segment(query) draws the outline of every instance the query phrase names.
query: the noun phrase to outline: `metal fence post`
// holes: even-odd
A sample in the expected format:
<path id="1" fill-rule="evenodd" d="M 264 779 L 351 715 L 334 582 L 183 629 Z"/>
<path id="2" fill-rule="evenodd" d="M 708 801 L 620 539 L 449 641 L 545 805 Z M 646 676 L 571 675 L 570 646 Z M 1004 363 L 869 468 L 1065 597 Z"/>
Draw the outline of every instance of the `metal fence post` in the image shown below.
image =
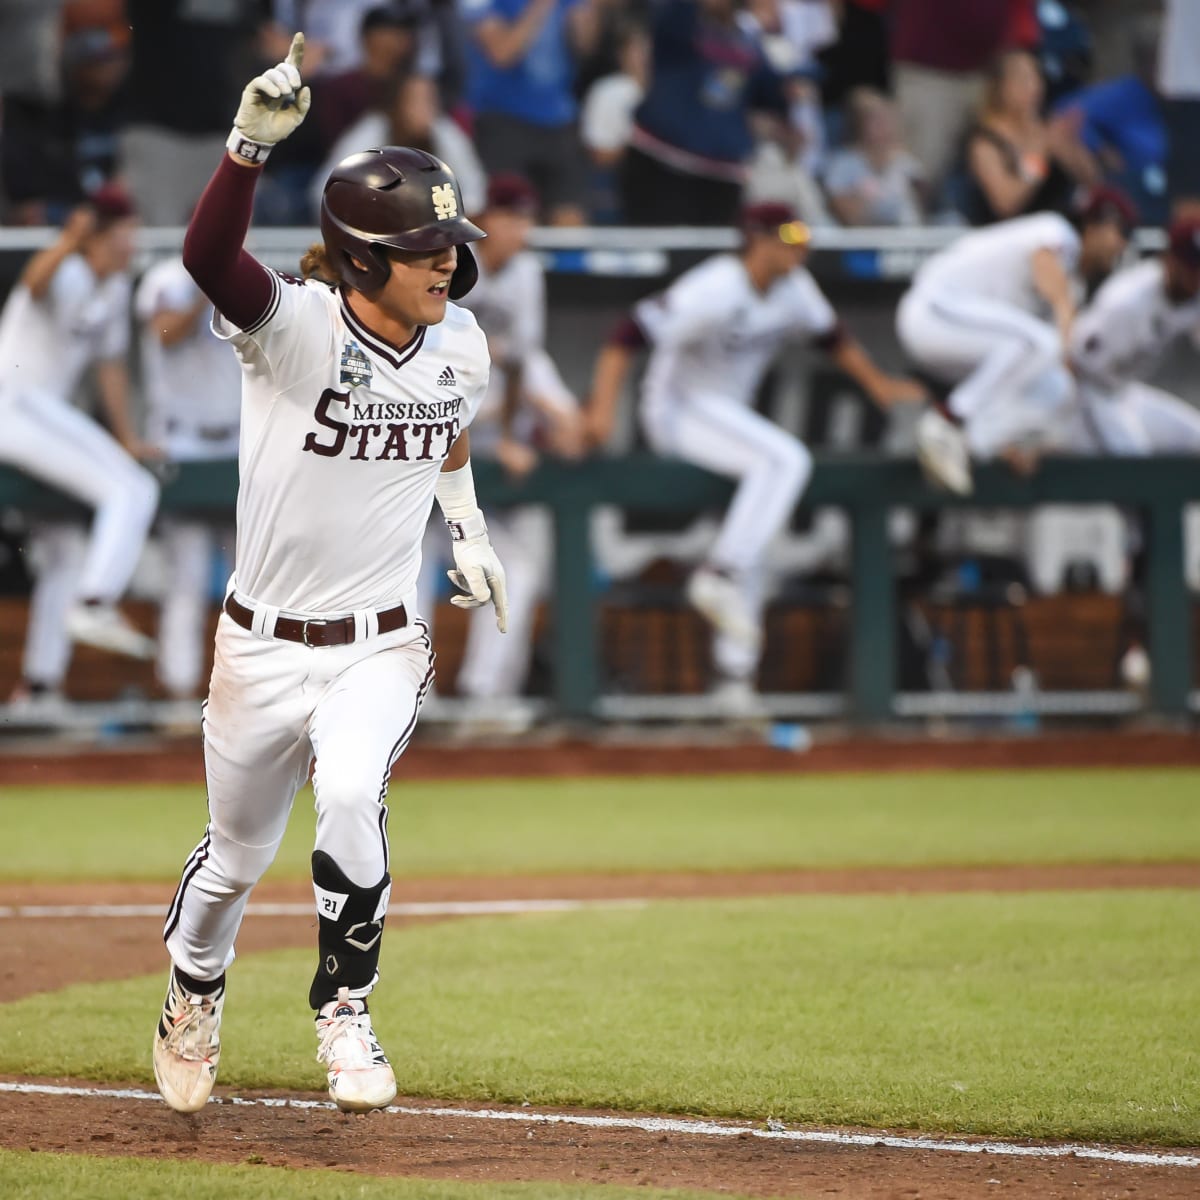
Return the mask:
<path id="1" fill-rule="evenodd" d="M 883 492 L 877 499 L 865 497 L 851 508 L 852 530 L 852 599 L 850 645 L 851 699 L 856 720 L 865 723 L 883 722 L 891 716 L 896 677 L 896 615 L 895 588 L 887 524 L 888 510 Z"/>
<path id="2" fill-rule="evenodd" d="M 581 720 L 591 718 L 599 689 L 598 636 L 593 581 L 593 561 L 590 536 L 590 502 L 587 496 L 569 488 L 552 506 L 554 519 L 556 592 L 553 609 L 554 678 L 555 695 L 560 715 Z"/>
<path id="3" fill-rule="evenodd" d="M 1162 497 L 1146 507 L 1148 541 L 1147 582 L 1147 618 L 1151 667 L 1151 699 L 1154 710 L 1177 717 L 1187 713 L 1193 663 L 1191 613 L 1184 569 L 1183 513 L 1180 501 L 1174 497 Z"/>

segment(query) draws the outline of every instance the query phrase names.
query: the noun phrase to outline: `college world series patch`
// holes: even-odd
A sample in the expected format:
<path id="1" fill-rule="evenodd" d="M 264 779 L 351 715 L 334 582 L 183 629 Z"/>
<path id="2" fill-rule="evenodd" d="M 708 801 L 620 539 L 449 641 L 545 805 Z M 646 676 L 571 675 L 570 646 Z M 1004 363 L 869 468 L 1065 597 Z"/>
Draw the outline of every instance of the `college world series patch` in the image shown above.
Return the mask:
<path id="1" fill-rule="evenodd" d="M 340 361 L 340 382 L 353 388 L 362 385 L 369 385 L 372 378 L 372 367 L 368 358 L 353 338 L 344 347 Z"/>

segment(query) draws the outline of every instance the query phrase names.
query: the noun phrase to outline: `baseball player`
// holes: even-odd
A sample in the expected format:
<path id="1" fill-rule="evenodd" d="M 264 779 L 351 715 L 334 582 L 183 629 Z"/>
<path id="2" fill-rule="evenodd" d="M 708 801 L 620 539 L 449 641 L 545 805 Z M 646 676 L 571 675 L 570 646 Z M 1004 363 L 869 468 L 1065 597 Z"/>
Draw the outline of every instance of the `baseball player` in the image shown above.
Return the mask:
<path id="1" fill-rule="evenodd" d="M 694 572 L 687 583 L 687 599 L 715 628 L 714 659 L 722 679 L 717 691 L 731 699 L 747 696 L 761 650 L 764 567 L 768 546 L 787 523 L 812 473 L 812 455 L 798 440 L 752 409 L 756 388 L 784 343 L 804 337 L 813 341 L 881 407 L 925 398 L 918 384 L 883 373 L 843 326 L 805 266 L 811 233 L 787 205 L 763 202 L 743 210 L 741 253 L 717 255 L 682 275 L 664 292 L 641 302 L 615 332 L 597 360 L 587 420 L 594 443 L 608 439 L 619 393 L 635 350 L 648 346 L 651 354 L 641 389 L 640 416 L 649 444 L 659 454 L 677 457 L 738 481 L 737 490 L 707 562 Z"/>
<path id="2" fill-rule="evenodd" d="M 1168 229 L 1168 247 L 1164 256 L 1145 259 L 1111 276 L 1073 323 L 1069 344 L 1069 360 L 1078 382 L 1081 421 L 1072 423 L 1082 437 L 1065 448 L 1122 455 L 1143 455 L 1173 453 L 1200 454 L 1200 408 L 1144 382 L 1173 341 L 1186 335 L 1200 346 L 1200 218 L 1182 216 Z"/>
<path id="3" fill-rule="evenodd" d="M 493 605 L 501 629 L 506 617 L 505 579 L 474 495 L 467 429 L 488 386 L 486 341 L 471 314 L 447 301 L 468 292 L 477 272 L 468 244 L 483 233 L 463 216 L 458 184 L 448 166 L 424 151 L 390 146 L 343 159 L 325 184 L 320 221 L 323 243 L 304 256 L 301 279 L 267 270 L 243 249 L 261 163 L 304 119 L 311 97 L 300 76 L 304 37 L 297 33 L 287 59 L 246 85 L 225 155 L 197 206 L 185 240 L 184 263 L 217 310 L 213 328 L 236 352 L 243 374 L 235 569 L 218 625 L 214 666 L 203 724 L 209 806 L 208 828 L 185 867 L 164 928 L 173 967 L 152 1047 L 156 1078 L 165 1101 L 180 1112 L 199 1109 L 211 1091 L 218 1063 L 225 977 L 250 891 L 277 852 L 293 802 L 314 758 L 317 825 L 312 867 L 318 924 L 318 961 L 309 994 L 331 1097 L 341 1109 L 357 1112 L 387 1105 L 396 1093 L 393 1071 L 373 1031 L 366 1000 L 375 984 L 389 891 L 386 795 L 391 768 L 408 744 L 434 671 L 427 628 L 414 609 L 421 540 L 435 496 L 450 529 L 463 608 Z"/>
<path id="4" fill-rule="evenodd" d="M 236 458 L 238 449 L 241 373 L 236 356 L 211 330 L 212 306 L 188 273 L 180 256 L 160 261 L 146 272 L 135 295 L 135 311 L 140 326 L 144 392 L 147 403 L 147 435 L 171 463 Z M 218 543 L 233 549 L 232 533 L 203 520 L 174 517 L 159 522 L 168 573 L 160 618 L 157 671 L 165 691 L 175 700 L 195 697 L 201 681 L 204 633 L 214 553 Z"/>
<path id="5" fill-rule="evenodd" d="M 1098 188 L 1089 196 L 1073 222 L 1053 212 L 1021 217 L 963 235 L 919 268 L 897 311 L 897 331 L 904 350 L 921 369 L 952 388 L 944 404 L 928 408 L 917 423 L 918 459 L 933 482 L 964 496 L 973 490 L 970 461 L 1017 453 L 1042 438 L 1072 399 L 1073 387 L 1066 363 L 1066 346 L 1084 283 L 1096 284 L 1112 270 L 1124 252 L 1137 216 L 1130 201 L 1114 188 Z"/>
<path id="6" fill-rule="evenodd" d="M 132 577 L 158 503 L 158 483 L 134 458 L 148 452 L 134 428 L 129 406 L 129 382 L 125 362 L 128 346 L 129 274 L 136 220 L 131 202 L 122 190 L 109 184 L 71 215 L 55 244 L 31 257 L 0 314 L 0 410 L 5 435 L 0 440 L 0 459 L 92 508 L 94 517 L 85 550 L 69 553 L 53 533 L 31 601 L 31 623 L 22 693 L 54 693 L 66 672 L 71 639 L 137 658 L 153 657 L 154 643 L 131 626 L 115 605 Z M 92 367 L 111 434 L 69 403 L 88 366 Z"/>
<path id="7" fill-rule="evenodd" d="M 489 182 L 486 207 L 476 220 L 487 235 L 476 254 L 480 278 L 463 304 L 474 313 L 487 338 L 493 367 L 489 389 L 472 427 L 472 453 L 497 459 L 514 478 L 532 471 L 539 457 L 534 442 L 554 453 L 574 458 L 583 452 L 582 428 L 576 403 L 545 347 L 545 282 L 542 264 L 526 246 L 540 202 L 530 183 L 515 174 L 498 174 Z M 466 697 L 485 700 L 519 695 L 532 657 L 537 604 L 549 587 L 552 536 L 547 513 L 540 506 L 522 506 L 487 513 L 490 537 L 508 570 L 508 632 L 501 637 L 483 611 L 473 612 L 456 690 Z M 512 707 L 505 713 L 518 725 L 524 715 Z M 430 555 L 431 568 L 440 556 L 440 545 Z"/>

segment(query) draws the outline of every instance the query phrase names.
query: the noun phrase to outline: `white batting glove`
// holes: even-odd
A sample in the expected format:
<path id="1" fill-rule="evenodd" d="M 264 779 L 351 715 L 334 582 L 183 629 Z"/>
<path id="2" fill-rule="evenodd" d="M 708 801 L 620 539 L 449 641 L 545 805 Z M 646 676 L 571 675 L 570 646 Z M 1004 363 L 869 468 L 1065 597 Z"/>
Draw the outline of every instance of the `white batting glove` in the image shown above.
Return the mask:
<path id="1" fill-rule="evenodd" d="M 452 596 L 451 603 L 462 609 L 473 609 L 491 602 L 495 607 L 497 626 L 502 634 L 507 630 L 507 599 L 505 571 L 488 539 L 485 530 L 481 534 L 451 542 L 456 568 L 447 572 L 449 580 L 465 594 Z"/>
<path id="2" fill-rule="evenodd" d="M 231 148 L 240 153 L 232 144 L 233 138 L 238 136 L 259 146 L 270 147 L 288 137 L 305 118 L 311 103 L 310 89 L 302 84 L 300 70 L 304 55 L 304 34 L 298 32 L 294 36 L 286 59 L 253 79 L 244 89 L 234 123 L 234 134 L 231 138 Z"/>

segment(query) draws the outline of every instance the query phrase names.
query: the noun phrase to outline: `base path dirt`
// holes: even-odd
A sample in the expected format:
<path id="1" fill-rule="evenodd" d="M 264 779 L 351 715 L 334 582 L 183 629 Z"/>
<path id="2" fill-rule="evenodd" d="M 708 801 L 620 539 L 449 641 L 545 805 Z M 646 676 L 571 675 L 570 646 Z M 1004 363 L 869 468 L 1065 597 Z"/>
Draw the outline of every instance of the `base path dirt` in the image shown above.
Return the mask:
<path id="1" fill-rule="evenodd" d="M 762 1197 L 836 1196 L 843 1200 L 966 1200 L 1001 1197 L 1005 1200 L 1105 1200 L 1116 1197 L 1149 1200 L 1194 1200 L 1200 1183 L 1200 1170 L 1186 1167 L 1139 1166 L 1074 1158 L 1016 1159 L 998 1155 L 891 1149 L 880 1145 L 847 1147 L 765 1141 L 748 1135 L 722 1137 L 444 1116 L 385 1113 L 349 1117 L 326 1109 L 306 1110 L 211 1105 L 196 1116 L 182 1116 L 151 1100 L 0 1094 L 0 1144 L 6 1148 L 306 1168 L 331 1168 L 355 1174 L 439 1178 L 481 1182 L 555 1181 L 706 1189 Z"/>

